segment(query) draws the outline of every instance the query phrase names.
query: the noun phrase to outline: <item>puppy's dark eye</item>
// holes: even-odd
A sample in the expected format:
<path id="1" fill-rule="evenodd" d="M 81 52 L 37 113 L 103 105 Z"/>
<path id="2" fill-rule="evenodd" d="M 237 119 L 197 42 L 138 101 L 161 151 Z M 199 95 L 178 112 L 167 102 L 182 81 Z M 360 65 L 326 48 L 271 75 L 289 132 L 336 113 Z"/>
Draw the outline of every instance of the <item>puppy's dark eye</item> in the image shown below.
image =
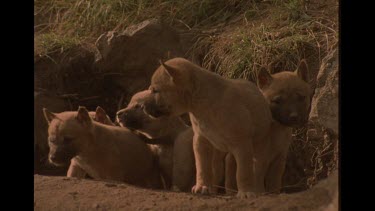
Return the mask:
<path id="1" fill-rule="evenodd" d="M 274 96 L 276 97 L 272 98 L 271 102 L 276 104 L 280 104 L 282 100 L 281 97 L 282 96 Z"/>
<path id="2" fill-rule="evenodd" d="M 134 108 L 138 109 L 142 107 L 141 106 L 140 104 L 136 104 Z"/>
<path id="3" fill-rule="evenodd" d="M 151 93 L 153 93 L 154 94 L 159 92 L 159 90 L 158 90 L 153 87 L 151 89 Z"/>
<path id="4" fill-rule="evenodd" d="M 73 138 L 68 137 L 64 137 L 63 142 L 65 144 L 71 144 L 73 140 Z"/>

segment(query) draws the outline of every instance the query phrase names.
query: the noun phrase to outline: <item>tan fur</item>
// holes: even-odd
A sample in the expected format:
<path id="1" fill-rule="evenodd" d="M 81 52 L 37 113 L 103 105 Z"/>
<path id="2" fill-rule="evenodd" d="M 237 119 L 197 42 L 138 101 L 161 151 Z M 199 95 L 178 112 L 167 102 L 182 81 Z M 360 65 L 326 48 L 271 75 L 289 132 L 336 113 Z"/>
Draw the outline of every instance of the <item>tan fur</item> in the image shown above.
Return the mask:
<path id="1" fill-rule="evenodd" d="M 266 69 L 262 69 L 258 76 L 258 85 L 269 104 L 275 121 L 272 124 L 270 135 L 271 137 L 269 141 L 254 145 L 255 158 L 258 164 L 256 167 L 261 174 L 265 184 L 267 192 L 279 192 L 281 188 L 282 177 L 284 172 L 287 154 L 292 138 L 292 126 L 301 126 L 306 123 L 308 117 L 310 102 L 312 91 L 308 83 L 308 68 L 306 63 L 303 59 L 295 72 L 284 71 L 271 76 Z M 236 165 L 233 156 L 229 155 L 226 158 L 226 188 L 229 190 L 236 189 L 236 184 L 235 173 Z"/>
<path id="2" fill-rule="evenodd" d="M 95 121 L 103 124 L 110 125 L 114 126 L 116 124 L 114 124 L 106 113 L 105 110 L 98 106 L 95 112 L 89 112 L 89 116 Z M 67 172 L 67 177 L 85 178 L 87 175 L 87 173 L 80 167 L 75 159 L 76 158 L 72 158 L 71 163 Z"/>
<path id="3" fill-rule="evenodd" d="M 191 189 L 195 179 L 195 169 L 193 149 L 192 147 L 193 133 L 192 129 L 186 125 L 184 123 L 179 117 L 164 117 L 155 119 L 144 113 L 142 107 L 145 101 L 152 96 L 149 90 L 136 93 L 132 98 L 127 107 L 117 112 L 117 120 L 121 126 L 129 127 L 151 139 L 148 143 L 153 143 L 153 140 L 157 139 L 158 144 L 151 144 L 153 149 L 159 158 L 159 164 L 167 189 L 171 188 L 176 191 L 187 191 Z"/>
<path id="4" fill-rule="evenodd" d="M 49 154 L 49 158 L 51 162 L 57 165 L 68 164 L 73 157 L 75 159 L 71 167 L 76 168 L 77 166 L 87 173 L 95 179 L 104 179 L 120 181 L 144 187 L 156 188 L 160 187 L 160 178 L 158 172 L 155 170 L 153 157 L 149 147 L 132 132 L 124 128 L 106 125 L 93 121 L 90 117 L 86 108 L 80 107 L 77 112 L 72 112 L 52 113 L 44 108 L 44 113 L 49 125 L 48 129 L 50 150 Z M 79 175 L 81 171 L 77 171 L 76 175 Z"/>
<path id="5" fill-rule="evenodd" d="M 192 189 L 192 193 L 207 193 L 212 184 L 212 174 L 217 171 L 211 171 L 213 150 L 215 149 L 233 154 L 238 166 L 236 175 L 239 189 L 238 196 L 242 198 L 250 197 L 256 192 L 264 192 L 264 185 L 254 180 L 258 172 L 253 172 L 253 145 L 266 141 L 272 118 L 267 103 L 258 88 L 253 83 L 243 80 L 237 80 L 227 79 L 201 68 L 182 58 L 175 58 L 168 61 L 157 69 L 153 75 L 150 88 L 153 94 L 153 100 L 145 104 L 145 112 L 155 118 L 162 116 L 177 116 L 188 111 L 194 133 L 193 145 L 196 163 L 196 184 Z"/>
<path id="6" fill-rule="evenodd" d="M 99 106 L 98 105 L 95 112 L 89 112 L 90 117 L 95 121 L 103 124 L 115 126 L 115 124 L 114 124 L 106 113 L 104 109 Z"/>
<path id="7" fill-rule="evenodd" d="M 72 158 L 70 164 L 69 168 L 67 172 L 67 177 L 71 177 L 80 178 L 82 179 L 86 177 L 87 176 L 87 172 L 79 166 L 79 162 L 77 162 L 75 158 Z"/>

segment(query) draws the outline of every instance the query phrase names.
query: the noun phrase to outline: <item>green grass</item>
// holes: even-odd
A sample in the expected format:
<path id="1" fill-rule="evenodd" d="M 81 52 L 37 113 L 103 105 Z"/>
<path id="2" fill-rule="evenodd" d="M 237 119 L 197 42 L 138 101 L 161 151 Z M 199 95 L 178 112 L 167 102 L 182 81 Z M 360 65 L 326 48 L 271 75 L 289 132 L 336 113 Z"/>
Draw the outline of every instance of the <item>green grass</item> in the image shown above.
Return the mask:
<path id="1" fill-rule="evenodd" d="M 35 44 L 35 48 L 39 55 L 46 55 L 57 52 L 63 52 L 72 48 L 75 46 L 79 45 L 81 42 L 79 38 L 77 37 L 69 36 L 65 36 L 53 33 L 48 33 L 44 34 L 39 35 L 41 36 L 36 37 L 34 42 Z"/>
<path id="2" fill-rule="evenodd" d="M 294 70 L 299 61 L 312 53 L 318 55 L 315 57 L 322 57 L 337 45 L 337 31 L 334 30 L 337 25 L 331 22 L 325 26 L 319 17 L 311 17 L 299 18 L 298 20 L 290 19 L 289 4 L 284 4 L 284 6 L 267 12 L 261 11 L 265 14 L 261 22 L 246 22 L 237 27 L 232 28 L 228 33 L 221 35 L 213 42 L 202 65 L 229 78 L 243 78 L 253 80 L 256 72 L 261 66 L 271 64 L 275 72 L 283 70 Z M 217 63 L 214 67 L 211 63 Z"/>
<path id="3" fill-rule="evenodd" d="M 189 30 L 197 32 L 196 43 L 192 46 L 190 53 L 199 49 L 203 50 L 206 54 L 202 65 L 228 77 L 235 78 L 252 78 L 253 72 L 263 65 L 271 63 L 277 68 L 294 68 L 299 59 L 304 57 L 304 48 L 311 48 L 322 56 L 337 44 L 337 24 L 316 16 L 308 15 L 302 0 L 274 0 L 266 2 L 241 0 L 96 0 L 35 0 L 35 50 L 37 54 L 46 54 L 60 50 L 65 50 L 83 42 L 94 43 L 99 35 L 107 31 L 114 30 L 120 31 L 132 24 L 151 18 L 160 18 L 166 23 L 181 30 Z M 217 29 L 221 32 L 226 31 L 225 37 L 221 33 L 208 34 L 201 31 Z"/>
<path id="4" fill-rule="evenodd" d="M 237 13 L 245 8 L 245 5 L 249 5 L 249 1 L 241 0 L 189 0 L 185 1 L 175 0 L 80 0 L 76 1 L 70 0 L 35 0 L 34 14 L 35 24 L 35 36 L 37 37 L 43 34 L 52 34 L 63 39 L 78 40 L 80 42 L 86 41 L 93 43 L 99 35 L 107 31 L 114 30 L 120 31 L 125 29 L 129 25 L 151 18 L 160 18 L 165 22 L 178 28 L 188 29 L 200 27 L 208 27 L 215 24 L 224 22 L 238 15 Z M 50 52 L 52 49 L 44 49 L 43 52 Z M 50 47 L 50 45 L 42 45 L 45 47 Z M 40 41 L 43 37 L 36 39 Z"/>
<path id="5" fill-rule="evenodd" d="M 43 23 L 50 26 L 52 31 L 56 33 L 72 34 L 80 37 L 91 36 L 96 36 L 102 32 L 110 30 L 123 29 L 132 23 L 139 22 L 152 17 L 157 17 L 162 18 L 171 24 L 182 23 L 191 28 L 198 26 L 207 25 L 217 22 L 221 22 L 235 15 L 238 10 L 241 10 L 241 6 L 246 5 L 248 1 L 240 0 L 232 0 L 228 1 L 224 0 L 190 0 L 186 1 L 172 0 L 81 0 L 77 1 L 65 0 L 35 0 L 35 15 L 41 17 L 48 16 L 48 23 Z"/>

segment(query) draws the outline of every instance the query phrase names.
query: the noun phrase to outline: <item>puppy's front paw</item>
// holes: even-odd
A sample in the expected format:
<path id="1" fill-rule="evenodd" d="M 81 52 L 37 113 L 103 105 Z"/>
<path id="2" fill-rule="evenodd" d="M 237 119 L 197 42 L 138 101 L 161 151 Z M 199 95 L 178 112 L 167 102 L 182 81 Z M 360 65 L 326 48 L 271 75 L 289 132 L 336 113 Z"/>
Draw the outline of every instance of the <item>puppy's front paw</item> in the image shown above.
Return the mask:
<path id="1" fill-rule="evenodd" d="M 237 198 L 244 199 L 252 198 L 256 198 L 256 194 L 252 192 L 245 192 L 239 191 L 236 196 Z"/>
<path id="2" fill-rule="evenodd" d="M 205 195 L 209 194 L 209 188 L 207 186 L 201 185 L 195 185 L 194 187 L 193 185 L 192 192 L 194 194 L 201 194 Z"/>

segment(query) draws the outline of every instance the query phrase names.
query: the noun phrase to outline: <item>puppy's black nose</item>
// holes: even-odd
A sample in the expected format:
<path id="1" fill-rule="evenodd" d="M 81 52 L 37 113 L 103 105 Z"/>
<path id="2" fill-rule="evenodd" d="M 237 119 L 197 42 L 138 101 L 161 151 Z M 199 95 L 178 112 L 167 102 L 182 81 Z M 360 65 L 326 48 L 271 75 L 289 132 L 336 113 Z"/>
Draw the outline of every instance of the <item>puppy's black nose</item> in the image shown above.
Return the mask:
<path id="1" fill-rule="evenodd" d="M 124 115 L 125 115 L 125 117 L 127 112 L 123 110 L 121 110 L 116 113 L 116 114 L 118 118 L 120 118 Z"/>

